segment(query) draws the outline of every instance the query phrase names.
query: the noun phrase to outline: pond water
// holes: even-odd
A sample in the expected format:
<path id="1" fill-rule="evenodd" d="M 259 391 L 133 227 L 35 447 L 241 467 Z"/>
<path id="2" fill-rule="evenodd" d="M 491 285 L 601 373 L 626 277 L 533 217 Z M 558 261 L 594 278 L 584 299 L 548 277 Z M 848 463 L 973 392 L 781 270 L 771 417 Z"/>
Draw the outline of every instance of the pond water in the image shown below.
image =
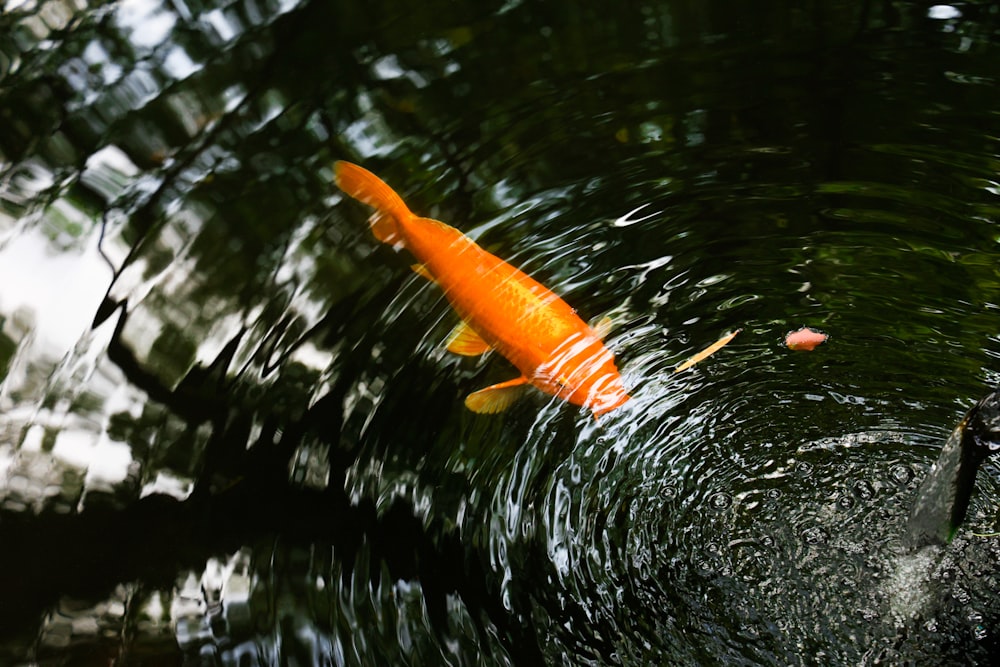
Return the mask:
<path id="1" fill-rule="evenodd" d="M 949 546 L 908 553 L 901 539 L 918 486 L 965 411 L 1000 381 L 1000 3 L 828 2 L 803 4 L 702 1 L 627 2 L 599 10 L 577 2 L 456 2 L 0 0 L 0 662 L 7 664 L 459 665 L 983 664 L 1000 649 L 1000 475 L 992 462 L 981 470 L 966 522 Z M 501 356 L 456 357 L 442 347 L 456 320 L 439 290 L 409 270 L 411 259 L 372 238 L 364 209 L 333 186 L 333 161 L 361 163 L 394 185 L 416 212 L 449 222 L 556 291 L 587 320 L 612 318 L 608 341 L 633 399 L 597 422 L 587 412 L 535 391 L 500 416 L 475 415 L 462 406 L 465 395 L 516 373 Z M 783 347 L 784 333 L 808 324 L 831 335 L 812 353 Z M 674 374 L 675 365 L 737 327 L 733 342 L 694 368 Z"/>

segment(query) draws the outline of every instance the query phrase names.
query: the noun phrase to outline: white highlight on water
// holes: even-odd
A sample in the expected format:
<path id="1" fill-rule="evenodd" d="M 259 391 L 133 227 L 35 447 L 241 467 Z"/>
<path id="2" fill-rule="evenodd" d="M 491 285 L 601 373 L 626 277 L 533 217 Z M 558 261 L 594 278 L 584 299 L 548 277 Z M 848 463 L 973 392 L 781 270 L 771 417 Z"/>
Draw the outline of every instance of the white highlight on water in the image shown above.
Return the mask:
<path id="1" fill-rule="evenodd" d="M 933 5 L 928 9 L 927 16 L 932 19 L 941 20 L 948 20 L 960 18 L 962 16 L 961 12 L 957 7 L 950 5 Z"/>
<path id="2" fill-rule="evenodd" d="M 659 211 L 640 217 L 632 217 L 636 214 L 649 206 L 651 204 L 645 203 L 622 216 L 612 222 L 612 225 L 616 227 L 627 227 L 653 218 L 663 213 Z"/>
<path id="3" fill-rule="evenodd" d="M 941 556 L 942 546 L 932 545 L 904 555 L 899 558 L 895 572 L 887 581 L 886 593 L 892 618 L 897 627 L 902 627 L 909 621 L 920 616 L 926 608 L 931 598 L 929 584 L 930 575 Z"/>

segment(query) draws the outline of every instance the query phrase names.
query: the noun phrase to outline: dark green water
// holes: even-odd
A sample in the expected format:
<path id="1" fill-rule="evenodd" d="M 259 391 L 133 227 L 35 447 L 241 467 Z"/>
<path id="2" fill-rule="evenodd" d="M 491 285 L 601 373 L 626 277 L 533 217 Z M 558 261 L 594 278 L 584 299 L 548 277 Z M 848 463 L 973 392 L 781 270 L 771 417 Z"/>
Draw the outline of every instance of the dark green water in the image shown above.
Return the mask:
<path id="1" fill-rule="evenodd" d="M 993 462 L 981 469 L 965 524 L 947 548 L 907 555 L 902 537 L 918 486 L 961 415 L 1000 381 L 1000 4 L 632 2 L 598 10 L 577 2 L 102 2 L 6 0 L 0 22 L 0 661 L 4 664 L 458 665 L 985 664 L 1000 648 L 1000 537 L 1000 476 Z M 618 325 L 608 340 L 635 399 L 603 420 L 535 393 L 500 417 L 473 416 L 461 404 L 468 393 L 514 374 L 503 358 L 454 358 L 441 345 L 455 321 L 439 291 L 409 271 L 410 259 L 374 242 L 360 208 L 330 184 L 335 159 L 358 161 L 387 179 L 418 212 L 452 223 L 557 291 L 588 320 L 610 314 Z M 823 329 L 832 339 L 810 354 L 783 349 L 782 335 L 805 324 Z M 691 370 L 673 376 L 673 366 L 738 326 L 735 342 Z"/>

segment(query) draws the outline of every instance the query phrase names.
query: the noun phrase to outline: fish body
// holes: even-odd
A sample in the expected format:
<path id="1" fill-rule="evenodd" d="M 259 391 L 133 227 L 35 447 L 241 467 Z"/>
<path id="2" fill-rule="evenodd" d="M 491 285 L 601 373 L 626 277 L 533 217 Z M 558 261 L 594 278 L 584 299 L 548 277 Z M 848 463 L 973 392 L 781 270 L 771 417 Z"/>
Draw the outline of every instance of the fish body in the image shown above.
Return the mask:
<path id="1" fill-rule="evenodd" d="M 351 163 L 340 161 L 335 164 L 336 184 L 350 196 L 377 209 L 371 220 L 373 234 L 381 241 L 405 248 L 419 261 L 414 270 L 438 284 L 462 321 L 448 341 L 448 349 L 456 354 L 479 355 L 495 349 L 520 371 L 521 376 L 472 393 L 465 402 L 474 412 L 493 413 L 506 409 L 529 383 L 544 392 L 592 410 L 595 418 L 619 407 L 629 400 L 613 357 L 594 328 L 583 322 L 572 308 L 556 294 L 515 267 L 488 252 L 458 230 L 439 221 L 414 215 L 395 191 L 369 171 Z"/>

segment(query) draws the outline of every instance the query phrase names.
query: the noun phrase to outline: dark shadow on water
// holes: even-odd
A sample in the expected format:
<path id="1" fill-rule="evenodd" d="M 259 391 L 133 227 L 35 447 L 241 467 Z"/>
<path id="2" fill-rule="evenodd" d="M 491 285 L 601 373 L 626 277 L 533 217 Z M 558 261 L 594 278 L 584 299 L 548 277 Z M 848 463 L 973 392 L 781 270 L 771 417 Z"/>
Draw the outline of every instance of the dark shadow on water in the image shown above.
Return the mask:
<path id="1" fill-rule="evenodd" d="M 121 582 L 141 579 L 146 587 L 171 589 L 179 570 L 202 567 L 208 557 L 230 553 L 243 545 L 279 540 L 287 544 L 329 545 L 342 560 L 346 574 L 352 570 L 354 555 L 362 542 L 368 542 L 373 563 L 384 563 L 393 579 L 421 581 L 432 626 L 439 630 L 447 627 L 446 596 L 456 592 L 477 619 L 480 612 L 510 641 L 505 648 L 522 664 L 539 664 L 540 657 L 534 638 L 509 615 L 489 587 L 477 554 L 455 536 L 428 534 L 410 508 L 398 502 L 380 516 L 369 501 L 352 506 L 346 496 L 276 487 L 274 475 L 263 475 L 252 481 L 249 477 L 213 498 L 181 502 L 167 496 L 149 496 L 122 510 L 93 508 L 79 515 L 43 515 L 28 518 L 4 513 L 0 537 L 5 545 L 0 562 L 6 573 L 19 573 L 6 582 L 4 595 L 19 601 L 18 605 L 4 605 L 0 613 L 4 636 L 13 637 L 36 626 L 39 615 L 64 596 L 99 599 Z M 95 534 L 104 536 L 97 547 L 93 541 Z"/>

